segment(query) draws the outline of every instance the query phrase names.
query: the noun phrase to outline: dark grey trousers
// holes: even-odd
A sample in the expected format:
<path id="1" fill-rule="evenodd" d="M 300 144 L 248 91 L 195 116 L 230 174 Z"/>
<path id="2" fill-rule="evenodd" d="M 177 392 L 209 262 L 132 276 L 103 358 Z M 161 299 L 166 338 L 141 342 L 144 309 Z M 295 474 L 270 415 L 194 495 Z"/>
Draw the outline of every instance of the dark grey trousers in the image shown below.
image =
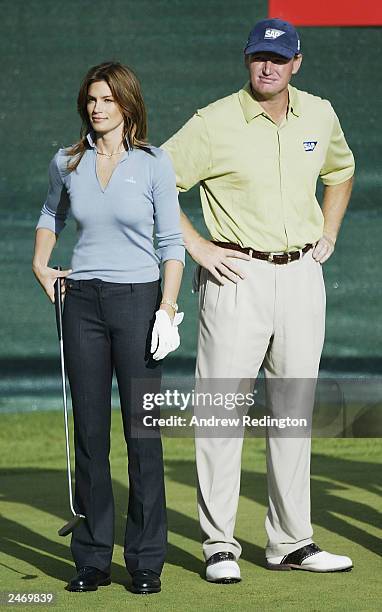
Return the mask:
<path id="1" fill-rule="evenodd" d="M 112 375 L 115 368 L 119 390 L 123 424 L 128 456 L 129 494 L 124 550 L 126 566 L 130 573 L 137 569 L 150 569 L 160 575 L 166 554 L 167 536 L 162 448 L 159 430 L 153 436 L 136 435 L 133 422 L 142 418 L 142 392 L 153 393 L 160 391 L 161 364 L 152 360 L 149 349 L 154 316 L 161 299 L 160 281 L 134 284 L 107 283 L 97 279 L 84 281 L 67 281 L 63 320 L 65 357 L 73 404 L 75 452 L 75 509 L 87 517 L 72 533 L 71 550 L 77 569 L 84 566 L 92 566 L 106 572 L 110 571 L 114 540 L 114 504 L 109 461 Z"/>

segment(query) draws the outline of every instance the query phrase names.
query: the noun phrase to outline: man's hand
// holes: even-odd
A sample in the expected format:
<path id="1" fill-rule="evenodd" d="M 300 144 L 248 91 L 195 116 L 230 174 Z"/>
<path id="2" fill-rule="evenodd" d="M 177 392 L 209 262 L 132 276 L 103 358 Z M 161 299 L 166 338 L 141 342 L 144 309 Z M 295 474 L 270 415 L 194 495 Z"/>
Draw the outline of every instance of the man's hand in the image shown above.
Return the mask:
<path id="1" fill-rule="evenodd" d="M 352 189 L 353 177 L 344 182 L 336 185 L 325 185 L 322 207 L 324 219 L 324 232 L 322 238 L 317 242 L 313 251 L 313 258 L 321 264 L 325 263 L 333 253 L 343 217 L 348 205 Z"/>
<path id="2" fill-rule="evenodd" d="M 245 260 L 251 260 L 250 256 L 242 252 L 230 249 L 222 248 L 199 236 L 198 238 L 188 250 L 192 258 L 200 265 L 211 273 L 217 281 L 223 285 L 229 280 L 235 283 L 242 279 L 246 277 L 239 268 L 230 260 L 233 258 Z"/>
<path id="3" fill-rule="evenodd" d="M 335 242 L 328 236 L 324 234 L 320 240 L 316 244 L 313 250 L 312 257 L 318 262 L 322 264 L 326 262 L 333 253 L 335 248 Z"/>

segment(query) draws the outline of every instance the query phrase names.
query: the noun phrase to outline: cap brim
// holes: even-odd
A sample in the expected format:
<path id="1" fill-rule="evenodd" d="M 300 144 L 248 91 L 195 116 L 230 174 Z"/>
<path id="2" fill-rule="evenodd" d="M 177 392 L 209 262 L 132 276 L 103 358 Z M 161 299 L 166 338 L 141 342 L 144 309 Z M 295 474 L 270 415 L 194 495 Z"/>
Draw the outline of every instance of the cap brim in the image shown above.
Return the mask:
<path id="1" fill-rule="evenodd" d="M 296 54 L 296 52 L 288 48 L 282 46 L 273 40 L 268 41 L 262 41 L 261 43 L 257 43 L 251 44 L 246 47 L 244 51 L 245 55 L 260 52 L 272 52 L 285 58 L 290 59 Z"/>

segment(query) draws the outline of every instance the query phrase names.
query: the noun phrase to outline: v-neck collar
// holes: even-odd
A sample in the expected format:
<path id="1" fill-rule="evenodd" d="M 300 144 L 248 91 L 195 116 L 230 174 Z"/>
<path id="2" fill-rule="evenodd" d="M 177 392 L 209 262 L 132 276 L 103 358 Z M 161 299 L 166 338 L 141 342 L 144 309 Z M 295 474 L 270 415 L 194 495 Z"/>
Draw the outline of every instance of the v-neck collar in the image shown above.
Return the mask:
<path id="1" fill-rule="evenodd" d="M 105 193 L 109 186 L 112 180 L 114 175 L 118 168 L 120 164 L 126 160 L 132 150 L 132 148 L 129 143 L 127 136 L 125 137 L 125 141 L 127 145 L 128 149 L 124 151 L 122 157 L 114 167 L 109 179 L 105 186 L 102 185 L 99 177 L 97 171 L 97 151 L 94 132 L 89 132 L 86 137 L 89 144 L 94 154 L 94 172 L 97 183 L 102 193 Z"/>
<path id="2" fill-rule="evenodd" d="M 94 155 L 94 173 L 98 184 L 100 189 L 101 189 L 102 193 L 106 192 L 111 182 L 121 163 L 127 159 L 128 153 L 129 152 L 125 152 L 124 155 L 114 167 L 107 183 L 103 186 L 98 175 L 97 170 L 97 155 L 95 150 Z"/>

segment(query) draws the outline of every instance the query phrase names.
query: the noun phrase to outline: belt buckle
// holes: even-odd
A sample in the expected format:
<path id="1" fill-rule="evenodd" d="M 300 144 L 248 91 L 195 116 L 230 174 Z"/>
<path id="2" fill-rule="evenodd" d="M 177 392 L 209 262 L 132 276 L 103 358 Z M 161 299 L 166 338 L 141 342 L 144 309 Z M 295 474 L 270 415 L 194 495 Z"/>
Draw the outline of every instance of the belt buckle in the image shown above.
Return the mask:
<path id="1" fill-rule="evenodd" d="M 273 263 L 275 262 L 275 257 L 282 257 L 283 255 L 287 255 L 287 262 L 284 263 L 290 263 L 292 259 L 292 256 L 290 252 L 286 253 L 280 253 L 270 252 L 267 260 L 268 262 Z"/>

